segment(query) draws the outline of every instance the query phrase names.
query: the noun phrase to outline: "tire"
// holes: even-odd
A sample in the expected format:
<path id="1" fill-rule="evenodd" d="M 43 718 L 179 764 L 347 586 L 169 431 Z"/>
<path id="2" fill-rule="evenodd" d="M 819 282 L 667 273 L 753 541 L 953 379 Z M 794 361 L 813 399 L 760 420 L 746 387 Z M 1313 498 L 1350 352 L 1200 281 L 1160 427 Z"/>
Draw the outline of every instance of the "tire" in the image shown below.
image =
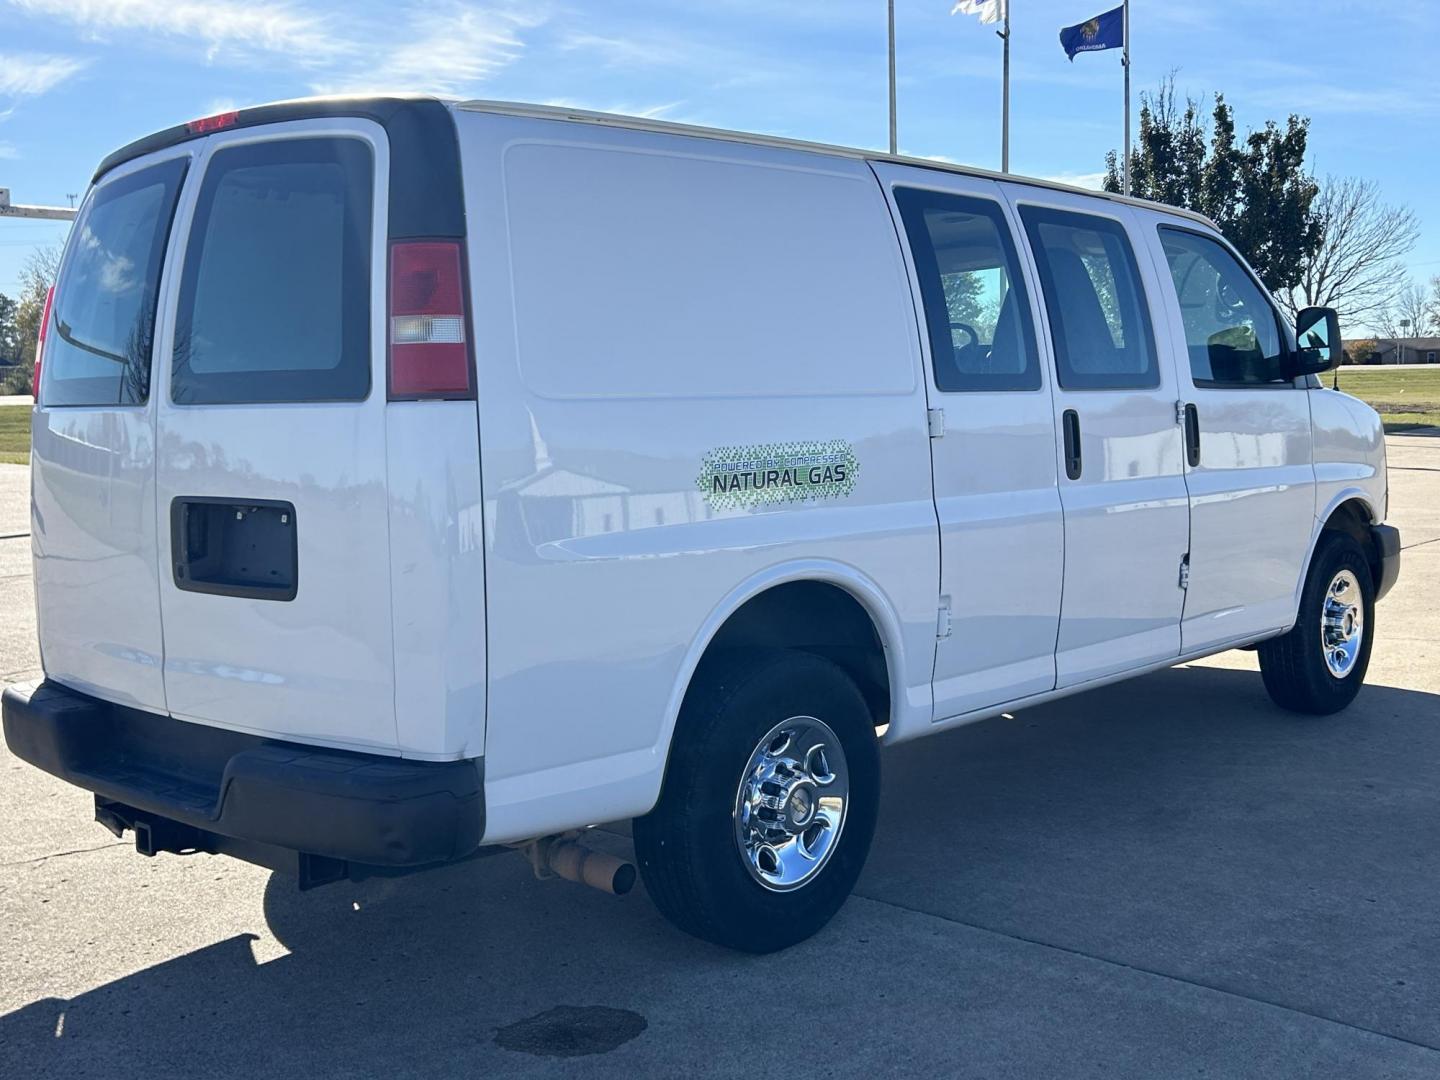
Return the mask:
<path id="1" fill-rule="evenodd" d="M 834 663 L 809 653 L 769 650 L 726 654 L 702 663 L 681 709 L 660 800 L 647 816 L 635 820 L 633 832 L 638 865 L 648 891 L 662 914 L 683 931 L 716 944 L 751 953 L 769 953 L 803 941 L 824 927 L 850 895 L 868 854 L 877 815 L 880 772 L 877 741 L 869 709 L 854 682 Z M 788 834 L 759 831 L 776 814 L 796 830 L 790 840 L 774 845 L 741 841 Z M 778 792 L 784 809 L 752 809 L 759 794 Z M 836 817 L 835 796 L 842 781 L 846 792 L 838 826 L 823 826 L 822 816 Z M 756 778 L 762 774 L 785 781 L 788 787 L 762 787 Z M 833 737 L 842 753 L 833 761 L 828 747 Z M 785 875 L 796 867 L 805 876 L 794 882 Z M 809 802 L 793 794 L 805 787 Z M 800 771 L 783 764 L 800 760 Z M 741 804 L 742 787 L 752 798 Z"/>
<path id="2" fill-rule="evenodd" d="M 1319 539 L 1301 597 L 1296 625 L 1285 635 L 1262 642 L 1257 649 L 1265 688 L 1276 705 L 1291 711 L 1314 715 L 1329 715 L 1345 708 L 1352 702 L 1363 684 L 1374 639 L 1374 585 L 1369 564 L 1357 540 L 1345 533 L 1325 531 Z M 1342 610 L 1360 613 L 1359 640 L 1342 653 L 1347 660 L 1337 661 L 1344 670 L 1338 675 L 1327 660 L 1326 631 L 1322 625 L 1330 592 L 1337 582 L 1345 588 L 1338 596 L 1359 602 L 1331 605 L 1332 619 L 1343 622 Z M 1343 636 L 1349 624 L 1334 626 L 1332 640 Z"/>

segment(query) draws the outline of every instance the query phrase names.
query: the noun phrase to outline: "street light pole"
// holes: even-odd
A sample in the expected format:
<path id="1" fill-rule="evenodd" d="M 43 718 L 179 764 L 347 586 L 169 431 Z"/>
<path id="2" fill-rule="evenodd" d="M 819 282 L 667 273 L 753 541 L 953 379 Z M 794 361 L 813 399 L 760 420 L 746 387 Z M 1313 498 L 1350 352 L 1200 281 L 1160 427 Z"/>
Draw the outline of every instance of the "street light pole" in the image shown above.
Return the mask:
<path id="1" fill-rule="evenodd" d="M 73 208 L 18 204 L 11 203 L 10 189 L 0 187 L 0 218 L 9 217 L 72 221 L 78 212 Z"/>
<path id="2" fill-rule="evenodd" d="M 898 151 L 897 99 L 896 84 L 896 53 L 894 0 L 888 0 L 888 84 L 889 106 L 889 152 L 893 157 Z"/>
<path id="3" fill-rule="evenodd" d="M 1002 83 L 1002 148 L 1001 171 L 1008 174 L 1010 170 L 1009 161 L 1010 127 L 1010 51 L 1011 37 L 1009 0 L 1001 0 L 1003 15 L 1003 30 L 998 33 L 1003 40 Z"/>

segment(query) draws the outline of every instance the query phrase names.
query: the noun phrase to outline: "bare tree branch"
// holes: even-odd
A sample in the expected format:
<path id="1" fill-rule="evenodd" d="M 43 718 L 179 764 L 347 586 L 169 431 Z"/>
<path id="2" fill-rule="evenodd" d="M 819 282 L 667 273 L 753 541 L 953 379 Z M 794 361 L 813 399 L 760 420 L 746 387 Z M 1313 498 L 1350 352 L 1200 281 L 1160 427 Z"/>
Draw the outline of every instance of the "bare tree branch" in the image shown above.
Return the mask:
<path id="1" fill-rule="evenodd" d="M 1429 289 L 1415 283 L 1403 283 L 1390 303 L 1376 314 L 1375 323 L 1385 337 L 1402 340 L 1419 337 L 1432 336 L 1440 326 L 1440 321 L 1435 310 L 1434 281 Z"/>
<path id="2" fill-rule="evenodd" d="M 1419 221 L 1410 207 L 1382 202 L 1378 185 L 1372 180 L 1353 177 L 1340 178 L 1327 176 L 1311 208 L 1321 226 L 1322 240 L 1318 252 L 1305 268 L 1300 283 L 1279 298 L 1292 315 L 1305 306 L 1333 306 L 1345 322 L 1371 322 L 1396 301 L 1405 283 L 1400 260 L 1413 249 L 1419 234 Z"/>

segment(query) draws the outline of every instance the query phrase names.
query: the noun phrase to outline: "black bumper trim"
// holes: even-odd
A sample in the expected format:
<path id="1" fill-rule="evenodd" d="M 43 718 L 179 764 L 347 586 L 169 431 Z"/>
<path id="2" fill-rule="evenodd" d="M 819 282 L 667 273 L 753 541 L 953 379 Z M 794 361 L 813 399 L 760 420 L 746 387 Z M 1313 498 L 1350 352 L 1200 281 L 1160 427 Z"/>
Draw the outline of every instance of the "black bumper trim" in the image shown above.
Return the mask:
<path id="1" fill-rule="evenodd" d="M 483 759 L 432 763 L 286 743 L 206 726 L 101 701 L 47 680 L 36 687 L 7 687 L 0 705 L 6 742 L 17 757 L 102 798 L 206 833 L 259 845 L 374 866 L 415 867 L 463 859 L 478 849 L 484 829 Z"/>
<path id="2" fill-rule="evenodd" d="M 1375 597 L 1377 601 L 1385 596 L 1397 581 L 1400 569 L 1401 541 L 1399 530 L 1393 526 L 1381 524 L 1370 527 L 1379 561 L 1375 584 Z"/>

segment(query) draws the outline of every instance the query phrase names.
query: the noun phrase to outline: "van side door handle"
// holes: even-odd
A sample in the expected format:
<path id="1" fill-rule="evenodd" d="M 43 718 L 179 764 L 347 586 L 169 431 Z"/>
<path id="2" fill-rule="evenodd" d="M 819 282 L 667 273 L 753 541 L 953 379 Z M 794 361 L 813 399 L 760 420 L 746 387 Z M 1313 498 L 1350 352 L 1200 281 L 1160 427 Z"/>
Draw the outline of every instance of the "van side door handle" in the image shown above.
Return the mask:
<path id="1" fill-rule="evenodd" d="M 1187 403 L 1184 407 L 1184 426 L 1187 460 L 1190 468 L 1199 467 L 1201 454 L 1200 438 L 1201 439 L 1197 407 L 1192 403 Z"/>
<path id="2" fill-rule="evenodd" d="M 1064 445 L 1066 475 L 1071 480 L 1079 480 L 1082 470 L 1082 463 L 1080 429 L 1078 415 L 1074 409 L 1066 409 L 1062 416 L 1062 426 Z"/>

